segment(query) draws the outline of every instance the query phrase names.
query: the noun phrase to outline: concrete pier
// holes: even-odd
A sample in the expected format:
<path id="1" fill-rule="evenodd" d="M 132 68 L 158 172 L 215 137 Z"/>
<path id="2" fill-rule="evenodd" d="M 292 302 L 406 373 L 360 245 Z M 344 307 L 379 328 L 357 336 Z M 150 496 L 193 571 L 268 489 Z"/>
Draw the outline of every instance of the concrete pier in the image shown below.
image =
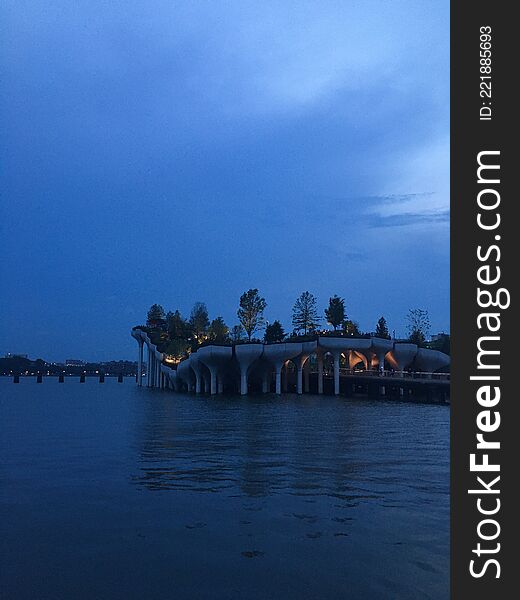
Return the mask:
<path id="1" fill-rule="evenodd" d="M 242 396 L 251 392 L 269 394 L 274 379 L 274 393 L 279 394 L 295 389 L 297 394 L 312 393 L 323 394 L 325 390 L 338 396 L 345 388 L 357 394 L 390 398 L 430 397 L 443 402 L 449 394 L 449 373 L 435 372 L 450 365 L 450 357 L 440 352 L 386 339 L 320 336 L 310 342 L 250 343 L 228 345 L 204 345 L 176 365 L 171 364 L 152 342 L 145 331 L 137 329 L 131 332 L 138 343 L 138 364 L 143 358 L 144 346 L 147 350 L 147 386 L 214 395 L 238 391 Z M 433 394 L 426 394 L 426 384 L 433 386 Z M 143 385 L 138 371 L 137 384 Z"/>

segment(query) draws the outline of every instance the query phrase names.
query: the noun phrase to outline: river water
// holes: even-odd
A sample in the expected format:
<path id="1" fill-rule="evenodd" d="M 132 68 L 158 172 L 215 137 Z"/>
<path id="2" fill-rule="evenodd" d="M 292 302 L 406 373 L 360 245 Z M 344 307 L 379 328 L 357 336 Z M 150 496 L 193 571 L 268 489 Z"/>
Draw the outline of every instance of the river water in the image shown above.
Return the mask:
<path id="1" fill-rule="evenodd" d="M 11 379 L 0 377 L 0 554 L 0 598 L 12 600 L 209 599 L 448 599 L 449 593 L 449 410 L 447 406 L 296 395 L 208 398 L 138 388 L 133 380 L 79 383 L 77 378 L 60 384 L 52 377 L 37 385 L 32 377 L 14 385 Z"/>

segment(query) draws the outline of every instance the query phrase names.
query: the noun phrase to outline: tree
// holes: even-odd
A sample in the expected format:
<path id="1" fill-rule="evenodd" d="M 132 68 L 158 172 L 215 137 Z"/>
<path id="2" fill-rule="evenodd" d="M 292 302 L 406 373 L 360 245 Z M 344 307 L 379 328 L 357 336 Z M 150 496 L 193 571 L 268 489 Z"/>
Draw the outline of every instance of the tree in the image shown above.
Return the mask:
<path id="1" fill-rule="evenodd" d="M 212 320 L 208 330 L 208 336 L 210 340 L 220 343 L 226 342 L 229 338 L 229 329 L 221 315 Z"/>
<path id="2" fill-rule="evenodd" d="M 377 322 L 375 333 L 376 337 L 386 339 L 390 339 L 390 337 L 386 320 L 382 315 L 379 320 Z"/>
<path id="3" fill-rule="evenodd" d="M 147 326 L 152 327 L 156 327 L 164 322 L 165 316 L 165 312 L 162 306 L 158 304 L 153 304 L 148 311 L 147 316 Z"/>
<path id="4" fill-rule="evenodd" d="M 195 338 L 199 343 L 204 341 L 209 324 L 208 311 L 205 303 L 200 302 L 196 302 L 193 307 L 190 316 L 189 322 Z"/>
<path id="5" fill-rule="evenodd" d="M 328 323 L 333 326 L 335 332 L 345 319 L 345 308 L 344 299 L 339 298 L 337 295 L 335 295 L 329 299 L 329 306 L 325 310 L 325 316 Z"/>
<path id="6" fill-rule="evenodd" d="M 174 313 L 170 312 L 166 315 L 166 319 L 168 332 L 171 339 L 183 339 L 187 340 L 190 336 L 190 326 L 188 322 L 183 318 L 180 312 L 177 309 Z"/>
<path id="7" fill-rule="evenodd" d="M 428 311 L 416 308 L 418 309 L 410 309 L 407 314 L 409 341 L 419 346 L 423 346 L 429 333 L 430 327 Z"/>
<path id="8" fill-rule="evenodd" d="M 268 343 L 277 342 L 281 342 L 285 337 L 285 333 L 281 324 L 279 320 L 275 320 L 274 322 L 268 325 L 265 330 L 264 342 Z"/>
<path id="9" fill-rule="evenodd" d="M 297 331 L 303 330 L 305 335 L 310 331 L 313 331 L 318 326 L 319 322 L 316 305 L 317 304 L 315 296 L 306 290 L 299 297 L 296 301 L 293 308 L 292 324 Z"/>
<path id="10" fill-rule="evenodd" d="M 231 328 L 230 335 L 231 340 L 234 344 L 239 342 L 243 339 L 244 331 L 242 326 L 240 325 L 235 325 Z"/>
<path id="11" fill-rule="evenodd" d="M 252 336 L 257 330 L 261 328 L 264 322 L 263 313 L 267 305 L 265 299 L 259 296 L 258 289 L 255 288 L 243 293 L 240 298 L 240 307 L 237 312 L 238 318 L 248 337 L 249 342 Z"/>
<path id="12" fill-rule="evenodd" d="M 187 340 L 180 338 L 176 338 L 170 341 L 169 341 L 164 350 L 165 354 L 175 363 L 179 363 L 184 357 L 188 355 L 189 347 L 189 343 Z"/>
<path id="13" fill-rule="evenodd" d="M 348 319 L 342 322 L 342 328 L 345 334 L 354 337 L 361 337 L 361 333 L 357 322 Z"/>

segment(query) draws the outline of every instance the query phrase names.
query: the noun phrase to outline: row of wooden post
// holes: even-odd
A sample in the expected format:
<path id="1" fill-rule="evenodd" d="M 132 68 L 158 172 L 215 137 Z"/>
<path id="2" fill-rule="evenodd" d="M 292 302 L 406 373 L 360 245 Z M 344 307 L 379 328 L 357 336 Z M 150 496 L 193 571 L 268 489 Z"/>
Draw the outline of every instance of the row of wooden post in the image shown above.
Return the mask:
<path id="1" fill-rule="evenodd" d="M 36 383 L 43 383 L 43 374 L 37 374 L 36 379 Z M 79 383 L 85 383 L 87 377 L 83 374 L 79 376 Z M 65 375 L 61 374 L 58 377 L 58 383 L 64 383 L 65 379 Z M 14 383 L 20 383 L 20 375 L 14 375 L 13 380 Z M 117 379 L 118 383 L 123 383 L 123 374 L 118 374 Z M 105 375 L 101 374 L 103 375 L 99 375 L 99 382 L 104 384 L 105 379 Z"/>

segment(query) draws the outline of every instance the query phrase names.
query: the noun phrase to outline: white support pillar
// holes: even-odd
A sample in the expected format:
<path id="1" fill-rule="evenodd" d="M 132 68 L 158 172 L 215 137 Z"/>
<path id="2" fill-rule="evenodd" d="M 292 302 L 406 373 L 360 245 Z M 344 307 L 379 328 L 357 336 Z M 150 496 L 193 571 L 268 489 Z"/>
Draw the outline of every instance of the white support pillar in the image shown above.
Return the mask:
<path id="1" fill-rule="evenodd" d="M 310 359 L 308 359 L 304 365 L 304 391 L 305 393 L 309 393 L 310 389 Z"/>
<path id="2" fill-rule="evenodd" d="M 146 375 L 147 379 L 147 387 L 151 387 L 151 354 L 148 344 L 147 346 L 147 371 Z"/>
<path id="3" fill-rule="evenodd" d="M 211 368 L 210 371 L 210 394 L 212 395 L 216 395 L 217 393 L 217 369 L 215 368 Z"/>
<path id="4" fill-rule="evenodd" d="M 334 361 L 334 394 L 339 396 L 340 390 L 340 353 L 336 351 L 333 355 Z"/>
<path id="5" fill-rule="evenodd" d="M 384 365 L 385 353 L 380 353 L 378 358 L 379 364 L 379 370 L 380 374 L 383 374 L 384 372 Z"/>
<path id="6" fill-rule="evenodd" d="M 262 391 L 264 394 L 269 393 L 270 389 L 270 385 L 271 373 L 270 369 L 266 368 L 263 375 L 262 384 Z"/>
<path id="7" fill-rule="evenodd" d="M 275 366 L 276 379 L 275 384 L 275 391 L 277 395 L 281 395 L 281 374 L 282 364 L 280 363 Z"/>
<path id="8" fill-rule="evenodd" d="M 318 366 L 318 394 L 323 394 L 323 356 L 319 353 L 317 358 Z"/>
<path id="9" fill-rule="evenodd" d="M 137 341 L 139 345 L 138 356 L 138 365 L 137 382 L 138 386 L 142 386 L 142 381 L 143 359 L 143 348 L 144 344 L 142 340 Z"/>
<path id="10" fill-rule="evenodd" d="M 288 369 L 289 363 L 290 362 L 286 361 L 284 368 L 283 390 L 284 394 L 288 392 L 288 379 L 289 373 Z"/>
<path id="11" fill-rule="evenodd" d="M 243 395 L 247 395 L 248 391 L 248 390 L 247 369 L 243 368 L 241 372 L 240 381 L 240 394 Z"/>

